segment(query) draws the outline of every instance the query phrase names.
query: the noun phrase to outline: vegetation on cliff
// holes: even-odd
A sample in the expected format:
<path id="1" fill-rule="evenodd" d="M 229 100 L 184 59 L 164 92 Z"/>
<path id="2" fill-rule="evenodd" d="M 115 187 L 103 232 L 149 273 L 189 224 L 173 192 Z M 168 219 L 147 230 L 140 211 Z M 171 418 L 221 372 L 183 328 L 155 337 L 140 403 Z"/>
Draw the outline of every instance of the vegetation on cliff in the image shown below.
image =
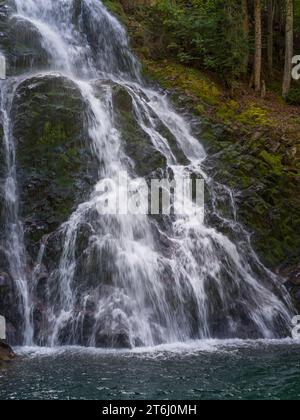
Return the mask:
<path id="1" fill-rule="evenodd" d="M 229 86 L 234 87 L 237 81 L 244 79 L 264 95 L 266 83 L 268 88 L 272 87 L 273 79 L 280 79 L 283 95 L 288 99 L 299 104 L 300 98 L 299 84 L 295 82 L 291 87 L 291 74 L 293 51 L 293 44 L 297 45 L 300 35 L 300 6 L 297 1 L 294 8 L 289 0 L 258 0 L 254 1 L 242 0 L 230 0 L 225 2 L 221 0 L 122 0 L 117 1 L 105 0 L 105 3 L 129 25 L 135 46 L 146 57 L 158 60 L 169 58 L 193 68 L 204 69 L 218 74 L 219 78 Z M 288 64 L 288 74 L 285 68 Z"/>

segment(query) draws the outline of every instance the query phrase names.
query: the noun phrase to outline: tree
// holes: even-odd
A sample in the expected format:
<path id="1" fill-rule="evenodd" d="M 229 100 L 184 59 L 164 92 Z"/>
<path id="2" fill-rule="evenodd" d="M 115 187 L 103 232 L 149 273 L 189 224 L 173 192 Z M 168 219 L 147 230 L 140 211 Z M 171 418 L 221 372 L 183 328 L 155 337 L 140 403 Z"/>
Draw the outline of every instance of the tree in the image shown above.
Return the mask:
<path id="1" fill-rule="evenodd" d="M 249 43 L 249 23 L 248 4 L 248 0 L 242 0 L 242 4 L 243 24 L 243 28 L 245 39 L 246 40 L 248 41 L 248 45 Z M 248 70 L 249 58 L 249 45 L 247 47 L 247 53 L 245 54 L 244 65 L 244 70 L 246 74 Z"/>
<path id="2" fill-rule="evenodd" d="M 226 84 L 231 87 L 237 83 L 249 77 L 249 86 L 264 96 L 267 86 L 264 81 L 264 75 L 268 73 L 270 79 L 280 83 L 280 71 L 285 67 L 284 83 L 281 78 L 282 88 L 286 97 L 291 81 L 291 72 L 293 33 L 292 27 L 294 26 L 294 41 L 295 45 L 300 43 L 300 0 L 157 0 L 119 0 L 125 8 L 130 8 L 129 15 L 134 14 L 138 22 L 142 17 L 141 31 L 135 37 L 137 44 L 146 46 L 141 53 L 157 60 L 171 59 L 194 68 L 203 70 L 207 69 L 218 74 Z M 293 84 L 291 91 L 298 90 L 297 84 Z M 294 2 L 294 19 L 292 12 Z M 111 3 L 111 0 L 102 0 Z"/>
<path id="3" fill-rule="evenodd" d="M 294 26 L 294 9 L 293 0 L 285 0 L 286 12 L 286 18 L 285 41 L 285 63 L 284 72 L 283 85 L 282 94 L 284 98 L 287 98 L 290 90 L 292 74 L 293 45 L 294 38 L 293 34 Z"/>
<path id="4" fill-rule="evenodd" d="M 273 60 L 274 40 L 274 13 L 275 9 L 273 0 L 268 0 L 267 6 L 268 20 L 268 28 L 267 47 L 268 67 L 269 72 L 272 76 L 273 70 Z"/>
<path id="5" fill-rule="evenodd" d="M 262 61 L 262 9 L 261 0 L 254 0 L 254 5 L 255 27 L 255 47 L 254 70 L 254 80 L 255 92 L 261 92 L 261 83 Z"/>

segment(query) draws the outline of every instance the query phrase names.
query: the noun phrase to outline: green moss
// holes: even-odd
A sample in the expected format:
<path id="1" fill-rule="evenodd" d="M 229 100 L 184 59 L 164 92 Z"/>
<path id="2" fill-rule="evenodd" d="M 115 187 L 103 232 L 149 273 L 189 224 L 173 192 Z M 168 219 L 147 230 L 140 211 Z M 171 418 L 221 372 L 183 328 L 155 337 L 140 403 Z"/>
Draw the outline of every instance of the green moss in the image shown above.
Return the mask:
<path id="1" fill-rule="evenodd" d="M 123 20 L 123 21 L 127 21 L 127 18 L 122 7 L 122 5 L 114 0 L 102 0 L 103 4 L 113 13 Z"/>
<path id="2" fill-rule="evenodd" d="M 275 123 L 269 114 L 268 110 L 261 107 L 254 103 L 240 105 L 236 100 L 226 96 L 219 86 L 200 71 L 172 62 L 166 60 L 162 62 L 150 60 L 144 60 L 144 73 L 149 77 L 156 80 L 166 89 L 174 91 L 180 96 L 184 95 L 191 105 L 193 112 L 202 116 L 209 113 L 209 118 L 220 121 L 230 127 L 237 126 L 239 127 L 240 132 L 248 132 L 252 129 L 258 127 L 270 128 L 275 126 Z"/>
<path id="3" fill-rule="evenodd" d="M 217 106 L 221 99 L 221 92 L 216 84 L 210 80 L 199 71 L 195 69 L 189 68 L 177 63 L 164 61 L 160 62 L 148 61 L 145 63 L 147 64 L 148 76 L 151 76 L 158 80 L 166 89 L 176 88 L 182 91 L 187 95 L 191 95 L 195 101 L 200 101 L 204 105 Z M 197 103 L 195 107 L 199 107 L 199 103 Z"/>
<path id="4" fill-rule="evenodd" d="M 222 120 L 222 121 L 228 125 L 232 122 L 232 121 L 237 120 L 237 111 L 239 107 L 239 105 L 234 101 L 230 101 L 227 103 L 223 103 L 225 104 L 220 105 L 216 113 L 217 117 Z"/>
<path id="5" fill-rule="evenodd" d="M 251 104 L 250 106 L 243 111 L 238 115 L 236 119 L 241 123 L 246 125 L 259 126 L 269 126 L 273 125 L 272 121 L 268 114 L 267 110 L 264 109 L 254 104 Z"/>
<path id="6" fill-rule="evenodd" d="M 283 171 L 283 167 L 282 163 L 281 158 L 280 156 L 273 155 L 264 150 L 259 155 L 263 161 L 267 163 L 275 175 L 281 176 Z"/>
<path id="7" fill-rule="evenodd" d="M 252 147 L 246 142 L 235 141 L 235 143 L 221 142 L 211 136 L 208 141 L 213 142 L 218 141 L 218 153 L 212 157 L 210 164 L 215 170 L 214 176 L 216 180 L 226 184 L 239 193 L 238 206 L 238 215 L 241 222 L 246 225 L 248 230 L 253 232 L 253 245 L 267 266 L 275 267 L 299 254 L 300 246 L 300 186 L 292 172 L 288 172 L 281 161 L 281 157 L 265 151 L 265 139 L 261 138 L 255 142 L 263 149 L 258 153 L 252 153 Z"/>
<path id="8" fill-rule="evenodd" d="M 202 116 L 205 111 L 205 106 L 202 104 L 197 104 L 195 107 L 195 111 L 198 115 Z"/>
<path id="9" fill-rule="evenodd" d="M 14 137 L 18 139 L 17 150 L 18 173 L 21 196 L 22 217 L 24 218 L 26 227 L 26 239 L 31 244 L 30 249 L 33 253 L 38 249 L 38 243 L 43 235 L 50 233 L 67 220 L 75 207 L 87 197 L 98 174 L 98 163 L 91 153 L 88 144 L 87 134 L 84 128 L 83 117 L 84 105 L 80 94 L 72 83 L 65 78 L 50 77 L 41 79 L 33 79 L 24 82 L 19 86 L 12 109 L 14 124 Z"/>

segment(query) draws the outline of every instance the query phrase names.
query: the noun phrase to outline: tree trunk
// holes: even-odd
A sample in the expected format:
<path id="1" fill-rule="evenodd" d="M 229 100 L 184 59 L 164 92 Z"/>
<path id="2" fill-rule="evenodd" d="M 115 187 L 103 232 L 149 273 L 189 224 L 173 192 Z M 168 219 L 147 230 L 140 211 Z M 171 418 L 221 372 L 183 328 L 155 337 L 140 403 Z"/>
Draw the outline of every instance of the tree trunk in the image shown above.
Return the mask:
<path id="1" fill-rule="evenodd" d="M 274 38 L 273 34 L 274 18 L 274 1 L 272 0 L 268 0 L 268 34 L 267 45 L 268 65 L 268 69 L 271 76 L 273 73 L 273 56 L 274 42 L 273 44 Z"/>
<path id="2" fill-rule="evenodd" d="M 284 71 L 283 88 L 282 92 L 284 99 L 288 96 L 291 84 L 292 72 L 293 48 L 293 19 L 294 9 L 293 4 L 293 0 L 285 0 L 286 8 L 286 31 L 285 54 L 285 66 Z"/>
<path id="3" fill-rule="evenodd" d="M 245 39 L 249 45 L 249 31 L 250 32 L 249 28 L 249 24 L 248 5 L 248 0 L 242 0 L 243 18 L 243 30 L 245 35 Z M 248 70 L 249 58 L 249 47 L 248 45 L 248 49 L 246 55 L 245 53 L 244 70 L 246 74 Z"/>
<path id="4" fill-rule="evenodd" d="M 261 83 L 262 61 L 262 15 L 261 0 L 254 0 L 255 27 L 255 49 L 254 72 L 254 83 L 256 92 L 261 92 Z"/>

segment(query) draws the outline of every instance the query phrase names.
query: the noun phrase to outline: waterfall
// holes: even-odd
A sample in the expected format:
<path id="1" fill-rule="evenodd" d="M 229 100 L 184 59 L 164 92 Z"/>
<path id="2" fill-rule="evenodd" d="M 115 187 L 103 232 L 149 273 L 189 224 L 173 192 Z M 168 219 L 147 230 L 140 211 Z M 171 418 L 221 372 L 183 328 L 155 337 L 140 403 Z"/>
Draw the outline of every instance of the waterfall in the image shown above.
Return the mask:
<path id="1" fill-rule="evenodd" d="M 52 346 L 68 344 L 116 347 L 152 346 L 156 344 L 215 337 L 268 338 L 281 337 L 287 333 L 292 313 L 288 298 L 277 277 L 263 266 L 251 247 L 249 235 L 238 222 L 233 194 L 229 188 L 215 182 L 204 172 L 205 152 L 200 141 L 193 136 L 189 123 L 172 108 L 164 94 L 149 87 L 142 79 L 138 62 L 130 51 L 125 30 L 99 0 L 15 0 L 11 5 L 11 18 L 35 30 L 40 36 L 41 47 L 47 57 L 44 68 L 27 67 L 21 75 L 10 77 L 1 83 L 1 111 L 4 130 L 4 141 L 6 165 L 5 192 L 6 214 L 6 238 L 10 264 L 10 275 L 14 280 L 24 321 L 22 328 L 24 344 L 35 344 Z M 85 105 L 85 121 L 92 152 L 99 163 L 97 178 L 88 200 L 81 203 L 60 228 L 62 243 L 59 259 L 49 275 L 45 289 L 42 316 L 43 329 L 37 327 L 34 321 L 38 272 L 42 269 L 47 238 L 43 239 L 35 268 L 30 270 L 26 264 L 26 244 L 19 210 L 16 153 L 17 141 L 12 134 L 13 117 L 11 110 L 16 90 L 24 80 L 50 76 L 68 79 L 79 93 Z M 100 203 L 99 184 L 105 177 L 116 181 L 121 171 L 128 171 L 132 180 L 137 177 L 137 163 L 126 152 L 124 134 L 116 120 L 116 111 L 113 97 L 116 86 L 120 88 L 131 101 L 135 123 L 165 162 L 165 173 L 176 177 L 189 172 L 205 180 L 208 200 L 205 222 L 194 216 L 175 216 L 156 218 L 150 216 L 118 215 L 103 215 L 99 208 Z M 226 195 L 233 217 L 226 219 L 217 211 L 218 194 Z M 77 248 L 78 237 L 84 226 L 88 226 L 88 241 L 79 263 Z M 230 229 L 235 240 L 228 239 L 212 222 L 211 214 Z"/>
<path id="2" fill-rule="evenodd" d="M 19 300 L 18 304 L 23 312 L 24 322 L 24 344 L 31 344 L 33 337 L 33 332 L 30 320 L 30 300 L 28 290 L 28 280 L 26 270 L 26 261 L 23 228 L 21 221 L 19 219 L 19 211 L 18 190 L 16 178 L 16 159 L 15 142 L 12 137 L 11 128 L 10 112 L 11 106 L 11 101 L 14 95 L 14 86 L 8 83 L 1 88 L 1 119 L 3 122 L 3 142 L 6 165 L 6 171 L 3 189 L 4 190 L 5 212 L 6 216 L 5 233 L 7 240 L 7 251 L 9 258 L 10 271 L 19 292 Z"/>

